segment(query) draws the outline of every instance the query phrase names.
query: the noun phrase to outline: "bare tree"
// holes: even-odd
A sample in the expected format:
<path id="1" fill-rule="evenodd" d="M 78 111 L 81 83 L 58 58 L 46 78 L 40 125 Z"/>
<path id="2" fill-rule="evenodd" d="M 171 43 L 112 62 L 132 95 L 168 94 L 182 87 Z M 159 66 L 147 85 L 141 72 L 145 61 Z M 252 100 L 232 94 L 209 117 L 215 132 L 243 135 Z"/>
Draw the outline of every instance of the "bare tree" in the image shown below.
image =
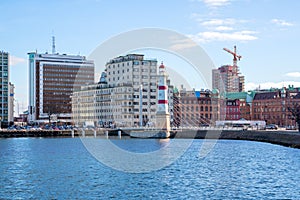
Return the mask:
<path id="1" fill-rule="evenodd" d="M 300 105 L 299 103 L 295 103 L 290 107 L 288 107 L 288 111 L 292 114 L 293 119 L 295 120 L 298 125 L 298 130 L 300 133 Z"/>

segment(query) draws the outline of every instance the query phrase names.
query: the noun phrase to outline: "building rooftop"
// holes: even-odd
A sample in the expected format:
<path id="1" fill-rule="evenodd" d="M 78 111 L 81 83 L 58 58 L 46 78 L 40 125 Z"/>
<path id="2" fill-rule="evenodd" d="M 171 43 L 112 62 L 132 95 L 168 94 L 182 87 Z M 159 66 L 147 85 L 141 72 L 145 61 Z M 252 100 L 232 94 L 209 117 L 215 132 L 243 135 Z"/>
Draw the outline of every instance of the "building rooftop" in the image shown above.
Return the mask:
<path id="1" fill-rule="evenodd" d="M 88 63 L 92 64 L 95 62 L 92 60 L 87 60 L 85 56 L 77 55 L 71 55 L 55 53 L 56 54 L 41 53 L 33 52 L 29 52 L 28 55 L 29 55 L 29 59 L 34 59 L 42 61 L 48 61 L 59 62 L 82 63 Z"/>
<path id="2" fill-rule="evenodd" d="M 293 96 L 294 99 L 300 99 L 300 91 L 297 95 Z"/>
<path id="3" fill-rule="evenodd" d="M 232 93 L 226 93 L 226 98 L 230 100 L 239 99 L 246 99 L 248 94 L 247 92 L 236 92 Z"/>
<path id="4" fill-rule="evenodd" d="M 141 61 L 155 61 L 155 62 L 158 60 L 154 59 L 149 59 L 145 60 L 144 57 L 144 55 L 142 54 L 128 54 L 124 56 L 119 56 L 113 59 L 112 59 L 108 62 L 107 63 L 107 64 L 118 63 L 128 61 L 138 60 Z"/>
<path id="5" fill-rule="evenodd" d="M 266 92 L 256 93 L 255 98 L 254 96 L 254 100 L 259 100 L 270 99 L 274 99 L 281 96 L 281 95 L 280 91 L 269 91 L 271 92 Z"/>

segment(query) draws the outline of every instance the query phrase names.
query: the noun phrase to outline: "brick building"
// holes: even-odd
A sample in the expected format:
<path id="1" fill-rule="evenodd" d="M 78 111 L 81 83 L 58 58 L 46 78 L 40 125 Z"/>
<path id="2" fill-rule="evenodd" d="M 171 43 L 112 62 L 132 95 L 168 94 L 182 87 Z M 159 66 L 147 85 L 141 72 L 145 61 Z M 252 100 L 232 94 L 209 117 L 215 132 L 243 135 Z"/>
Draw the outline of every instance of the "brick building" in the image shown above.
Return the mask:
<path id="1" fill-rule="evenodd" d="M 227 112 L 227 114 L 231 116 L 227 116 L 226 115 L 226 119 L 230 120 L 237 119 L 232 116 L 233 115 L 239 115 L 239 119 L 242 119 L 251 120 L 252 116 L 251 114 L 252 108 L 252 103 L 255 93 L 255 91 L 251 91 L 253 92 L 242 92 L 230 93 L 226 93 L 226 99 L 230 102 L 227 102 L 227 107 L 228 107 Z M 238 108 L 238 112 L 236 112 L 232 107 L 231 110 L 236 113 L 231 113 L 230 110 L 230 106 L 232 106 L 234 100 L 238 100 L 239 101 L 238 104 L 239 104 Z M 231 101 L 231 105 L 228 105 L 230 103 Z"/>
<path id="2" fill-rule="evenodd" d="M 218 96 L 217 98 L 218 93 L 213 92 L 209 90 L 195 91 L 187 91 L 183 88 L 179 91 L 175 91 L 174 94 L 175 98 L 174 103 L 174 118 L 176 126 L 200 126 L 205 125 L 214 124 L 214 122 L 220 118 L 220 104 Z"/>
<path id="3" fill-rule="evenodd" d="M 258 91 L 255 96 L 253 101 L 252 112 L 252 120 L 264 120 L 268 124 L 276 124 L 280 126 L 295 126 L 296 124 L 287 108 L 291 107 L 294 104 L 300 104 L 300 89 L 298 88 L 289 87 L 289 88 L 276 89 L 272 89 L 267 91 Z"/>
<path id="4" fill-rule="evenodd" d="M 239 99 L 236 99 L 232 100 L 226 100 L 226 118 L 224 119 L 229 120 L 237 120 L 241 119 L 240 102 L 240 100 Z"/>

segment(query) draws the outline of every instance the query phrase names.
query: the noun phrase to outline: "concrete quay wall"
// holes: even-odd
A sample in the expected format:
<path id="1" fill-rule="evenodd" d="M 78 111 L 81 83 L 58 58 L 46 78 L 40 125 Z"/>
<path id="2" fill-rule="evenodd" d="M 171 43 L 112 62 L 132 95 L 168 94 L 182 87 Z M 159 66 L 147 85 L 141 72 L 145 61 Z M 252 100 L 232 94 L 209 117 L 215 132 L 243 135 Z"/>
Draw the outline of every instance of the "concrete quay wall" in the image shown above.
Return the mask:
<path id="1" fill-rule="evenodd" d="M 213 130 L 184 130 L 182 131 L 174 132 L 172 136 L 172 137 L 176 138 L 180 138 L 193 139 L 191 138 L 200 139 L 217 139 L 240 140 L 246 140 L 253 141 L 264 142 L 286 146 L 296 148 L 300 148 L 300 133 L 296 131 L 235 131 L 225 130 L 221 131 Z"/>
<path id="2" fill-rule="evenodd" d="M 251 131 L 243 130 L 186 130 L 182 130 L 178 131 L 171 131 L 171 138 L 200 139 L 217 139 L 240 140 L 245 140 L 263 142 L 271 143 L 300 149 L 300 133 L 296 131 L 259 131 L 249 130 Z M 83 135 L 82 130 L 77 130 L 73 132 L 69 130 L 58 130 L 26 131 L 0 131 L 0 138 L 6 138 L 29 137 L 72 137 L 91 136 L 95 136 L 95 132 L 92 130 L 86 130 Z M 97 130 L 96 136 L 105 136 L 105 130 Z M 109 135 L 112 136 L 117 135 L 117 130 L 109 130 Z M 122 132 L 122 136 L 128 136 L 128 131 Z"/>

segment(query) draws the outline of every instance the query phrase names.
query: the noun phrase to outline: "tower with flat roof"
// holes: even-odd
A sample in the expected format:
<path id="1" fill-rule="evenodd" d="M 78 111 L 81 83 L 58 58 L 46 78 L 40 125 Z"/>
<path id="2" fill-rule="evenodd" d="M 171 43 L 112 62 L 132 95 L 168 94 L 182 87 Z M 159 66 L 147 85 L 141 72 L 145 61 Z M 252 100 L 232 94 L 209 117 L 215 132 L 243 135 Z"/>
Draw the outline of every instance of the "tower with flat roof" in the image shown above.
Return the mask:
<path id="1" fill-rule="evenodd" d="M 73 91 L 80 88 L 80 87 L 94 82 L 94 62 L 91 60 L 87 60 L 85 56 L 60 54 L 57 53 L 53 54 L 32 52 L 28 53 L 29 57 L 29 116 L 28 118 L 29 122 L 50 122 L 52 117 L 58 121 L 71 122 L 71 96 Z"/>
<path id="2" fill-rule="evenodd" d="M 0 121 L 3 122 L 8 122 L 9 120 L 9 77 L 9 54 L 8 52 L 0 51 L 0 94 Z"/>

